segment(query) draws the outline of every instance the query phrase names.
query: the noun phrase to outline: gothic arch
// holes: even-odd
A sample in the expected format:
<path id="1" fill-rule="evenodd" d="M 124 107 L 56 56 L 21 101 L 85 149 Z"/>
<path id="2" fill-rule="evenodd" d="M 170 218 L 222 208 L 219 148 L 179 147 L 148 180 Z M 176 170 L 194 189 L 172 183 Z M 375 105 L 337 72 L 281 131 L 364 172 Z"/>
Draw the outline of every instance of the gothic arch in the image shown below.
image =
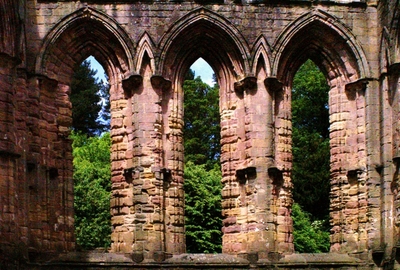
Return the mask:
<path id="1" fill-rule="evenodd" d="M 250 55 L 248 47 L 246 42 L 239 31 L 228 21 L 216 14 L 204 8 L 199 8 L 188 14 L 176 22 L 162 38 L 160 43 L 161 55 L 158 68 L 162 75 L 171 78 L 182 78 L 183 74 L 196 59 L 203 57 L 217 72 L 218 77 L 226 77 L 226 74 L 230 73 L 238 80 L 244 78 L 249 71 L 249 64 L 246 59 Z"/>
<path id="2" fill-rule="evenodd" d="M 147 56 L 148 57 L 150 61 L 150 65 L 153 72 L 157 69 L 155 67 L 154 54 L 155 50 L 155 46 L 151 38 L 147 32 L 145 32 L 140 39 L 137 48 L 136 52 L 137 58 L 136 56 L 137 61 L 136 65 L 136 69 L 138 72 L 141 68 L 143 64 L 143 58 Z"/>
<path id="3" fill-rule="evenodd" d="M 328 78 L 337 77 L 339 74 L 344 77 L 346 82 L 350 82 L 356 80 L 370 77 L 370 74 L 366 57 L 361 47 L 352 33 L 333 16 L 320 10 L 317 10 L 312 12 L 305 14 L 288 26 L 281 34 L 274 45 L 275 51 L 272 75 L 283 81 L 290 81 L 294 74 L 302 63 L 309 58 L 322 68 Z"/>
<path id="4" fill-rule="evenodd" d="M 253 57 L 252 70 L 252 74 L 256 74 L 257 73 L 257 69 L 260 60 L 264 60 L 264 64 L 265 64 L 264 68 L 267 74 L 271 74 L 271 70 L 270 57 L 272 55 L 269 44 L 268 43 L 264 36 L 261 35 L 257 40 L 253 48 Z"/>
<path id="5" fill-rule="evenodd" d="M 67 16 L 54 27 L 46 37 L 40 52 L 37 58 L 35 69 L 37 74 L 44 75 L 52 79 L 66 83 L 72 74 L 74 65 L 82 61 L 90 54 L 94 55 L 106 69 L 110 79 L 118 77 L 118 75 L 113 67 L 118 68 L 121 78 L 126 77 L 123 75 L 132 73 L 133 65 L 133 46 L 128 36 L 115 20 L 104 14 L 92 8 L 83 8 Z"/>
<path id="6" fill-rule="evenodd" d="M 330 215 L 333 233 L 331 243 L 331 251 L 352 252 L 362 252 L 368 249 L 367 244 L 361 240 L 367 238 L 366 231 L 366 221 L 346 210 L 348 206 L 341 201 L 337 200 L 335 196 L 358 202 L 364 197 L 349 195 L 355 194 L 364 189 L 368 174 L 367 164 L 371 161 L 366 158 L 366 143 L 368 135 L 366 131 L 366 105 L 368 101 L 366 94 L 367 80 L 370 75 L 366 58 L 362 49 L 351 32 L 334 17 L 324 12 L 318 10 L 306 14 L 302 16 L 287 27 L 282 33 L 275 44 L 276 52 L 274 56 L 273 74 L 282 82 L 282 98 L 278 105 L 275 126 L 278 131 L 275 140 L 279 142 L 284 137 L 291 136 L 291 98 L 293 78 L 298 69 L 306 60 L 311 59 L 321 70 L 324 74 L 330 87 L 329 95 L 330 125 L 330 151 L 331 155 L 330 170 L 331 199 L 330 206 Z M 358 235 L 347 236 L 344 231 L 354 229 L 355 223 L 357 227 Z M 277 152 L 277 158 L 281 163 L 285 163 L 283 154 Z M 288 173 L 287 178 L 291 182 L 290 175 L 291 162 L 287 162 Z M 277 147 L 291 149 L 291 144 Z M 287 128 L 290 132 L 278 132 Z M 334 190 L 340 190 L 339 194 L 335 194 Z M 339 184 L 342 180 L 344 184 Z"/>

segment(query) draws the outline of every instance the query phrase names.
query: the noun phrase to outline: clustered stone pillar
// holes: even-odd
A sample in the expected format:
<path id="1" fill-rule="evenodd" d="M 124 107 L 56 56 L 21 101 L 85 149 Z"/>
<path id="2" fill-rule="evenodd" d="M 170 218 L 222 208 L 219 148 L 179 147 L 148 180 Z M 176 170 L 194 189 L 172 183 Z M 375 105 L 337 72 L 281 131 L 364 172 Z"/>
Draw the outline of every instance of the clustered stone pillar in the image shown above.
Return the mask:
<path id="1" fill-rule="evenodd" d="M 15 106 L 13 99 L 14 95 L 13 75 L 16 71 L 15 67 L 16 63 L 12 58 L 7 55 L 0 55 L 0 130 L 2 130 L 0 137 L 0 210 L 0 232 L 1 236 L 0 243 L 0 248 L 5 252 L 12 250 L 12 243 L 18 241 L 18 225 L 15 219 L 19 205 L 16 201 L 17 189 L 18 185 L 16 177 L 16 164 L 17 160 L 21 155 L 16 146 L 15 129 L 15 116 L 14 112 Z M 0 260 L 2 259 L 0 255 Z"/>
<path id="2" fill-rule="evenodd" d="M 220 95 L 221 129 L 221 155 L 220 159 L 222 172 L 222 207 L 223 225 L 222 230 L 223 234 L 222 239 L 223 244 L 222 249 L 222 253 L 235 254 L 245 250 L 244 238 L 238 236 L 241 230 L 239 218 L 238 218 L 241 214 L 240 188 L 236 174 L 235 164 L 239 159 L 240 153 L 238 144 L 239 122 L 238 116 L 236 111 L 240 109 L 243 113 L 243 106 L 239 106 L 241 102 L 235 92 L 229 88 L 227 88 L 224 94 Z M 225 81 L 221 88 L 224 89 L 228 83 Z"/>
<path id="3" fill-rule="evenodd" d="M 69 138 L 69 128 L 72 122 L 72 116 L 69 98 L 70 91 L 69 86 L 44 77 L 35 77 L 30 80 L 30 91 L 26 99 L 27 109 L 27 114 L 25 119 L 28 129 L 32 134 L 27 146 L 26 165 L 27 181 L 29 192 L 28 204 L 29 210 L 29 229 L 30 245 L 36 253 L 46 249 L 52 252 L 61 252 L 75 249 L 73 206 L 72 151 L 71 142 Z"/>
<path id="4" fill-rule="evenodd" d="M 400 125 L 399 121 L 400 111 L 400 67 L 398 64 L 388 69 L 390 70 L 388 82 L 387 96 L 392 109 L 392 119 L 390 125 L 386 120 L 385 128 L 392 131 L 392 136 L 391 140 L 392 144 L 390 153 L 392 157 L 392 163 L 388 166 L 383 168 L 383 178 L 384 190 L 382 195 L 387 195 L 382 198 L 381 206 L 381 211 L 385 213 L 382 217 L 382 223 L 381 238 L 383 243 L 381 243 L 380 248 L 383 249 L 383 244 L 388 242 L 392 244 L 387 246 L 396 246 L 398 250 L 400 247 Z M 390 219 L 392 218 L 386 213 L 391 213 L 388 211 L 393 211 L 395 214 L 394 226 L 392 229 Z M 389 199 L 389 195 L 394 194 L 393 202 Z"/>
<path id="5" fill-rule="evenodd" d="M 226 182 L 222 192 L 223 199 L 222 204 L 225 218 L 223 222 L 223 252 L 234 254 L 246 254 L 250 256 L 257 253 L 257 258 L 267 258 L 279 253 L 289 253 L 293 251 L 292 223 L 290 215 L 291 199 L 291 186 L 289 174 L 289 166 L 277 166 L 275 153 L 279 152 L 278 159 L 284 158 L 286 162 L 291 162 L 290 141 L 279 139 L 276 134 L 274 127 L 277 121 L 282 124 L 282 120 L 289 116 L 281 106 L 282 84 L 274 78 L 266 78 L 266 74 L 260 71 L 257 77 L 248 77 L 235 84 L 235 95 L 231 97 L 230 103 L 235 105 L 229 114 L 223 110 L 221 123 L 222 145 L 221 163 L 224 172 L 233 167 L 235 175 Z M 280 125 L 280 130 L 288 138 L 287 129 Z M 275 142 L 277 137 L 279 142 L 280 148 L 276 148 Z M 224 150 L 230 150 L 229 154 L 224 152 Z M 278 119 L 275 115 L 279 115 L 282 119 Z"/>
<path id="6" fill-rule="evenodd" d="M 332 232 L 331 237 L 331 250 L 335 251 L 353 253 L 361 253 L 366 251 L 368 247 L 368 231 L 367 224 L 368 220 L 367 209 L 368 203 L 367 166 L 366 141 L 366 102 L 365 97 L 366 81 L 362 80 L 342 86 L 340 79 L 336 78 L 331 84 L 336 85 L 330 92 L 330 122 L 331 172 L 331 205 L 330 203 Z"/>
<path id="7" fill-rule="evenodd" d="M 280 86 L 278 82 L 274 81 L 272 85 L 274 85 L 274 90 L 275 97 L 274 101 L 275 119 L 275 135 L 274 139 L 275 145 L 275 161 L 276 167 L 269 168 L 272 176 L 273 174 L 274 184 L 274 192 L 273 203 L 276 213 L 277 233 L 276 244 L 278 245 L 277 250 L 280 253 L 290 253 L 294 251 L 293 240 L 293 223 L 291 217 L 291 208 L 293 203 L 292 194 L 292 190 L 293 186 L 291 180 L 292 157 L 291 118 L 291 89 L 285 85 Z"/>
<path id="8" fill-rule="evenodd" d="M 73 220 L 73 194 L 71 142 L 68 138 L 71 115 L 70 107 L 68 102 L 69 88 L 45 77 L 35 76 L 28 78 L 26 71 L 22 65 L 17 68 L 17 59 L 2 54 L 0 61 L 0 116 L 1 133 L 0 144 L 0 185 L 1 217 L 0 232 L 2 236 L 0 242 L 0 248 L 7 261 L 9 251 L 18 256 L 39 254 L 43 255 L 72 250 L 75 248 Z M 15 254 L 19 252 L 24 254 Z"/>
<path id="9" fill-rule="evenodd" d="M 288 93 L 285 94 L 283 84 L 275 78 L 271 77 L 264 80 L 264 84 L 268 93 L 268 97 L 267 102 L 269 110 L 267 114 L 267 120 L 266 124 L 267 130 L 267 140 L 269 143 L 266 154 L 268 167 L 268 175 L 270 179 L 271 191 L 267 199 L 271 207 L 271 212 L 273 215 L 274 226 L 276 234 L 275 243 L 276 247 L 275 252 L 280 254 L 293 252 L 294 248 L 293 241 L 293 223 L 291 218 L 292 194 L 291 196 L 292 184 L 290 174 L 292 157 L 291 150 L 291 139 L 289 133 L 288 122 L 290 114 L 288 114 L 288 108 L 291 108 L 291 104 L 287 101 Z"/>
<path id="10" fill-rule="evenodd" d="M 140 261 L 147 257 L 157 260 L 164 260 L 167 254 L 179 254 L 185 251 L 184 231 L 183 186 L 183 164 L 182 121 L 177 113 L 170 109 L 171 83 L 160 76 L 152 76 L 148 65 L 143 68 L 143 75 L 132 75 L 122 82 L 124 93 L 112 95 L 111 100 L 112 119 L 111 123 L 112 147 L 112 174 L 113 178 L 111 206 L 112 210 L 112 250 L 118 252 L 133 253 L 135 261 Z"/>

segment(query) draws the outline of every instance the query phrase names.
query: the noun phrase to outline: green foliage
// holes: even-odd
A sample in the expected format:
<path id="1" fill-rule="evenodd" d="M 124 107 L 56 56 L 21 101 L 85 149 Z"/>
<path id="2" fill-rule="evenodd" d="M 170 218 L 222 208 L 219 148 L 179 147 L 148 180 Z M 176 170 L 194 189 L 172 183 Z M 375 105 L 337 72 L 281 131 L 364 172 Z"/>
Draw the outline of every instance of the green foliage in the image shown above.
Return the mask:
<path id="1" fill-rule="evenodd" d="M 327 218 L 329 214 L 329 198 L 330 180 L 329 182 L 330 173 L 329 169 L 330 155 L 329 139 L 324 139 L 317 133 L 308 133 L 302 130 L 294 129 L 293 132 L 293 152 L 294 160 L 292 174 L 293 172 L 293 177 L 294 189 L 293 194 L 294 200 L 304 207 L 304 209 L 312 214 L 313 218 L 322 219 Z"/>
<path id="2" fill-rule="evenodd" d="M 315 132 L 319 134 L 324 138 L 329 138 L 329 119 L 328 98 L 329 86 L 324 75 L 314 63 L 310 60 L 308 60 L 300 67 L 293 80 L 292 103 L 292 117 L 293 127 L 312 133 Z"/>
<path id="3" fill-rule="evenodd" d="M 97 247 L 108 247 L 110 244 L 111 225 L 110 204 L 111 180 L 110 149 L 111 143 L 110 134 L 106 133 L 99 137 L 89 137 L 83 134 L 72 132 L 71 137 L 73 141 L 74 190 L 75 229 L 77 245 L 84 249 L 93 249 Z"/>
<path id="4" fill-rule="evenodd" d="M 185 164 L 184 184 L 185 194 L 185 207 L 186 241 L 187 251 L 193 253 L 214 253 L 221 252 L 222 245 L 221 232 L 222 219 L 221 214 L 221 170 L 219 165 L 220 141 L 219 87 L 211 87 L 201 81 L 200 77 L 194 78 L 194 72 L 189 70 L 184 83 L 184 92 L 185 96 L 184 107 L 185 111 L 184 118 L 185 123 L 184 130 Z"/>
<path id="5" fill-rule="evenodd" d="M 185 212 L 186 234 L 186 241 L 187 251 L 191 253 L 220 253 L 222 244 L 221 239 L 222 234 L 221 229 L 222 220 L 221 213 L 221 190 L 222 186 L 221 181 L 221 168 L 216 164 L 211 170 L 207 170 L 205 165 L 196 165 L 190 161 L 186 163 L 184 178 L 185 176 Z"/>
<path id="6" fill-rule="evenodd" d="M 186 80 L 183 85 L 185 97 L 184 98 L 184 120 L 185 124 L 184 129 L 184 135 L 185 161 L 191 161 L 195 164 L 207 164 L 207 168 L 212 169 L 214 164 L 218 163 L 218 159 L 220 154 L 220 125 L 219 102 L 219 91 L 218 87 L 211 87 L 202 81 L 200 77 L 193 80 Z"/>
<path id="7" fill-rule="evenodd" d="M 310 214 L 302 210 L 299 204 L 294 203 L 292 209 L 292 213 L 294 232 L 294 240 L 295 250 L 300 253 L 319 253 L 328 252 L 330 247 L 329 240 L 329 233 L 330 232 L 326 231 L 324 221 L 316 220 L 312 222 L 311 219 Z"/>
<path id="8" fill-rule="evenodd" d="M 104 84 L 96 79 L 95 76 L 97 72 L 91 69 L 89 61 L 86 60 L 79 66 L 77 68 L 72 79 L 71 88 L 70 100 L 72 104 L 72 129 L 76 131 L 82 132 L 91 136 L 99 134 L 108 128 L 107 122 L 110 116 L 107 112 L 109 109 L 109 86 Z"/>
<path id="9" fill-rule="evenodd" d="M 327 252 L 329 249 L 329 233 L 327 223 L 329 212 L 330 168 L 329 123 L 328 97 L 329 87 L 323 74 L 310 59 L 302 65 L 294 78 L 293 84 L 292 99 L 293 131 L 292 135 L 293 145 L 293 159 L 292 178 L 294 186 L 293 195 L 295 203 L 293 207 L 292 215 L 294 222 L 294 238 L 296 251 L 301 252 Z"/>
<path id="10" fill-rule="evenodd" d="M 329 87 L 323 74 L 313 62 L 309 60 L 302 65 L 294 78 L 293 84 L 292 101 L 293 129 L 293 161 L 292 177 L 294 185 L 294 190 L 293 192 L 294 200 L 302 206 L 304 210 L 312 214 L 312 219 L 326 219 L 329 213 L 329 192 L 330 164 L 329 141 L 329 122 L 328 95 Z"/>

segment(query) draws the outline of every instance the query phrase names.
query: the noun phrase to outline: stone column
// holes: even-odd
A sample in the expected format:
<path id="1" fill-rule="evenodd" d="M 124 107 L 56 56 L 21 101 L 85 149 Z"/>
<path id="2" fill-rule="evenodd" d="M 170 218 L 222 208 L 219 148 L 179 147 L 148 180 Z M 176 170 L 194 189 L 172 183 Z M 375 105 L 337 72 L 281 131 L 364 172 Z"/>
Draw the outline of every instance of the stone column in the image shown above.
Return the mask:
<path id="1" fill-rule="evenodd" d="M 331 250 L 346 253 L 350 253 L 359 254 L 366 251 L 368 246 L 368 198 L 369 198 L 367 180 L 368 171 L 367 167 L 366 128 L 366 105 L 365 93 L 367 82 L 366 80 L 360 80 L 345 85 L 344 92 L 341 92 L 340 83 L 336 88 L 331 89 L 330 98 L 330 114 L 331 124 L 330 128 L 331 136 L 330 144 L 331 148 L 331 205 L 330 203 L 332 229 L 331 242 Z"/>
<path id="2" fill-rule="evenodd" d="M 113 194 L 111 205 L 113 214 L 112 221 L 114 229 L 112 235 L 112 250 L 118 252 L 132 252 L 133 259 L 138 262 L 144 259 L 164 260 L 168 253 L 178 254 L 184 252 L 183 205 L 183 160 L 182 127 L 174 125 L 180 122 L 170 109 L 171 95 L 171 83 L 160 76 L 151 76 L 151 69 L 146 65 L 143 69 L 143 80 L 141 75 L 133 75 L 123 81 L 124 97 L 112 102 L 112 136 L 113 140 L 112 159 L 118 160 L 120 155 L 123 159 L 121 163 L 116 161 L 113 170 Z M 120 164 L 124 170 L 120 174 Z"/>
<path id="3" fill-rule="evenodd" d="M 373 256 L 379 255 L 382 250 L 382 240 L 389 245 L 386 248 L 386 253 L 390 256 L 393 247 L 393 219 L 387 215 L 392 211 L 393 203 L 390 185 L 392 179 L 383 176 L 385 171 L 387 173 L 388 166 L 384 164 L 390 160 L 383 157 L 388 147 L 388 136 L 384 135 L 381 130 L 390 133 L 390 129 L 386 126 L 390 121 L 388 115 L 383 111 L 383 107 L 390 108 L 390 106 L 386 106 L 380 102 L 388 102 L 387 96 L 384 100 L 382 97 L 384 85 L 386 83 L 371 79 L 372 80 L 361 80 L 362 85 L 358 86 L 361 91 L 364 86 L 366 107 L 365 108 L 365 132 L 366 140 L 365 145 L 366 149 L 366 165 L 367 169 L 366 180 L 366 188 L 367 198 L 360 197 L 360 216 L 365 214 L 365 217 L 360 217 L 360 221 L 366 220 L 361 229 L 366 235 L 360 238 L 361 245 L 360 252 L 366 254 L 368 250 L 372 250 Z M 382 210 L 385 214 L 382 218 L 381 214 Z M 365 236 L 367 243 L 363 244 Z M 385 240 L 386 236 L 392 240 Z M 364 206 L 364 200 L 368 202 Z M 381 219 L 386 220 L 383 224 Z"/>
<path id="4" fill-rule="evenodd" d="M 16 147 L 16 140 L 15 136 L 16 132 L 15 127 L 15 120 L 14 87 L 14 83 L 16 79 L 16 60 L 11 57 L 7 55 L 1 55 L 0 58 L 0 124 L 0 128 L 1 132 L 0 137 L 0 152 L 5 153 L 12 156 L 18 156 L 22 153 L 18 153 Z"/>
<path id="5" fill-rule="evenodd" d="M 293 224 L 291 216 L 291 208 L 293 203 L 292 194 L 293 185 L 291 180 L 292 154 L 291 109 L 291 89 L 287 86 L 281 84 L 275 80 L 271 80 L 271 87 L 274 87 L 274 96 L 273 103 L 275 131 L 274 137 L 275 161 L 275 166 L 269 167 L 269 173 L 273 181 L 273 193 L 274 203 L 272 204 L 274 208 L 273 212 L 276 213 L 276 223 L 277 245 L 275 249 L 278 253 L 291 253 L 294 251 L 293 238 Z"/>
<path id="6" fill-rule="evenodd" d="M 237 90 L 243 89 L 244 112 L 245 126 L 245 160 L 246 168 L 237 168 L 237 175 L 239 180 L 245 187 L 246 224 L 242 226 L 246 233 L 247 241 L 247 254 L 257 253 L 258 258 L 274 258 L 277 253 L 281 253 L 292 252 L 288 243 L 289 238 L 284 238 L 281 242 L 277 241 L 277 234 L 278 222 L 282 221 L 285 228 L 291 228 L 291 219 L 286 217 L 282 219 L 277 218 L 276 204 L 280 190 L 283 184 L 283 178 L 282 171 L 275 165 L 275 132 L 274 128 L 275 116 L 275 94 L 282 92 L 282 84 L 274 78 L 266 78 L 265 72 L 260 71 L 256 78 L 251 77 L 246 78 L 237 85 Z"/>
<path id="7" fill-rule="evenodd" d="M 345 230 L 343 239 L 346 243 L 345 249 L 351 252 L 363 252 L 367 250 L 367 204 L 368 195 L 366 182 L 367 178 L 367 163 L 366 140 L 366 103 L 365 94 L 367 81 L 361 80 L 344 86 L 348 98 L 349 118 L 346 127 L 346 147 L 348 151 L 347 158 L 347 174 L 348 190 L 343 190 L 345 197 L 344 206 L 344 214 Z"/>
<path id="8" fill-rule="evenodd" d="M 184 218 L 183 214 L 184 210 L 183 179 L 183 145 L 182 130 L 183 128 L 182 111 L 177 109 L 184 105 L 180 103 L 181 99 L 177 98 L 173 99 L 172 83 L 161 76 L 151 76 L 152 87 L 158 96 L 158 103 L 159 108 L 156 128 L 158 141 L 160 147 L 159 158 L 153 169 L 160 182 L 159 186 L 160 202 L 159 213 L 160 217 L 161 239 L 162 246 L 155 255 L 156 260 L 163 259 L 170 254 L 180 254 L 185 252 Z"/>
<path id="9" fill-rule="evenodd" d="M 19 210 L 18 195 L 17 163 L 17 159 L 21 157 L 22 152 L 17 146 L 15 120 L 15 98 L 16 60 L 7 54 L 0 54 L 0 210 L 0 217 L 1 221 L 0 230 L 0 245 L 3 254 L 0 254 L 0 260 L 7 262 L 9 254 L 14 254 L 15 245 L 19 242 L 18 228 L 19 226 L 18 214 Z"/>
<path id="10" fill-rule="evenodd" d="M 265 252 L 265 238 L 263 234 L 265 230 L 264 221 L 258 214 L 263 207 L 260 208 L 256 201 L 258 183 L 257 182 L 258 174 L 255 161 L 258 157 L 255 151 L 257 141 L 257 133 L 253 128 L 258 125 L 252 121 L 257 121 L 254 116 L 257 114 L 256 110 L 258 106 L 252 105 L 252 95 L 257 94 L 257 79 L 254 77 L 247 77 L 241 81 L 235 84 L 235 92 L 239 98 L 237 107 L 235 111 L 238 120 L 237 133 L 237 159 L 235 168 L 236 172 L 236 178 L 239 190 L 239 205 L 240 213 L 237 217 L 237 223 L 240 228 L 238 239 L 241 239 L 242 250 L 240 250 L 241 255 L 249 256 L 249 254 Z M 264 190 L 262 186 L 259 191 L 261 196 Z"/>
<path id="11" fill-rule="evenodd" d="M 183 118 L 183 95 L 179 89 L 173 89 L 170 81 L 160 76 L 152 76 L 151 80 L 153 87 L 158 94 L 159 116 L 158 120 L 159 140 L 161 146 L 160 151 L 160 159 L 155 168 L 160 174 L 160 206 L 162 221 L 163 246 L 164 257 L 170 254 L 180 254 L 185 252 L 186 248 L 184 226 L 184 181 L 183 177 L 184 161 L 183 136 L 183 129 L 184 125 Z"/>
<path id="12" fill-rule="evenodd" d="M 390 256 L 389 250 L 395 246 L 398 255 L 400 251 L 400 125 L 399 121 L 400 117 L 400 68 L 398 63 L 389 68 L 387 91 L 387 98 L 392 112 L 385 111 L 383 115 L 384 119 L 384 123 L 383 130 L 387 131 L 391 130 L 392 136 L 390 141 L 392 145 L 390 150 L 386 147 L 382 160 L 384 163 L 382 174 L 381 210 L 381 230 L 380 245 L 377 250 L 380 248 L 383 253 L 382 256 L 382 260 Z M 389 213 L 394 213 L 394 222 L 389 214 Z M 390 200 L 392 193 L 393 195 L 393 201 Z M 388 123 L 391 115 L 391 124 Z M 390 155 L 393 161 L 390 163 Z M 384 242 L 388 246 L 383 246 Z"/>
<path id="13" fill-rule="evenodd" d="M 244 149 L 241 137 L 242 136 L 244 140 L 244 120 L 243 116 L 244 112 L 243 96 L 239 93 L 230 88 L 232 83 L 224 82 L 220 96 L 221 128 L 221 155 L 220 159 L 222 172 L 222 210 L 223 222 L 222 233 L 223 231 L 222 241 L 223 245 L 222 250 L 223 253 L 232 254 L 245 253 L 247 249 L 246 241 L 246 236 L 242 234 L 241 225 L 246 218 L 241 209 L 242 206 L 241 193 L 243 193 L 243 188 L 241 189 L 237 176 L 237 165 L 244 154 Z"/>
<path id="14" fill-rule="evenodd" d="M 224 125 L 225 121 L 222 121 L 222 150 L 228 146 L 223 143 L 230 141 L 226 135 L 227 130 L 236 131 L 237 139 L 230 164 L 235 166 L 235 181 L 229 184 L 229 190 L 226 185 L 222 191 L 223 197 L 223 206 L 229 205 L 229 211 L 224 207 L 224 211 L 230 214 L 224 221 L 224 252 L 239 254 L 252 259 L 273 257 L 278 253 L 293 252 L 293 241 L 291 236 L 292 226 L 290 215 L 290 205 L 282 207 L 286 210 L 277 209 L 277 204 L 287 197 L 291 198 L 290 189 L 285 188 L 283 172 L 286 167 L 281 163 L 279 169 L 275 163 L 275 114 L 278 110 L 276 96 L 282 93 L 282 85 L 274 78 L 265 79 L 265 73 L 261 73 L 254 77 L 248 77 L 235 84 L 236 97 L 234 114 L 236 118 L 230 120 L 228 124 L 229 129 Z M 230 204 L 228 198 L 235 198 L 235 204 Z"/>
<path id="15" fill-rule="evenodd" d="M 280 159 L 282 148 L 278 148 L 276 142 L 281 141 L 276 130 L 277 122 L 279 123 L 278 117 L 283 95 L 283 84 L 274 77 L 269 77 L 264 80 L 264 84 L 267 91 L 266 106 L 268 110 L 266 116 L 266 126 L 267 130 L 266 139 L 267 145 L 265 154 L 268 173 L 268 206 L 269 214 L 268 223 L 271 229 L 269 229 L 272 239 L 276 239 L 273 247 L 271 246 L 270 256 L 276 253 L 290 253 L 293 251 L 292 222 L 290 215 L 290 208 L 283 208 L 279 209 L 278 202 L 283 198 L 280 196 L 287 196 L 287 191 L 291 188 L 287 189 L 288 185 L 284 181 L 284 172 L 287 171 Z M 279 241 L 277 235 L 279 234 L 280 236 Z"/>
<path id="16" fill-rule="evenodd" d="M 142 169 L 137 162 L 137 158 L 141 155 L 139 144 L 136 143 L 137 135 L 135 130 L 138 125 L 135 118 L 135 112 L 133 99 L 135 94 L 140 91 L 142 84 L 141 76 L 132 74 L 120 83 L 117 81 L 111 81 L 110 85 L 111 125 L 111 138 L 112 142 L 111 153 L 111 168 L 112 194 L 110 204 L 112 217 L 111 221 L 113 228 L 111 236 L 111 250 L 114 252 L 121 252 L 128 253 L 137 251 L 139 254 L 136 260 L 143 260 L 143 242 L 146 238 L 143 232 L 143 223 L 147 220 L 141 213 L 141 206 L 135 204 L 134 196 L 138 193 L 136 199 L 139 205 L 141 190 L 139 186 L 136 190 L 134 187 L 142 182 L 141 177 Z"/>

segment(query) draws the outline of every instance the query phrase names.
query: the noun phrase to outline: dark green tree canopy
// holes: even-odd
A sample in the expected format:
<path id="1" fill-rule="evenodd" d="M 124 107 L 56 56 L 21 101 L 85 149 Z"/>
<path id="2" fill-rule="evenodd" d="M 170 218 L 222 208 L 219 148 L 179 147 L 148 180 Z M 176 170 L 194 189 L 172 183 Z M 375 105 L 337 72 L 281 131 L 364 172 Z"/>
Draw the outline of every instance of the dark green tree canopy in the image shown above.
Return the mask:
<path id="1" fill-rule="evenodd" d="M 212 87 L 202 81 L 200 77 L 194 79 L 185 81 L 183 86 L 184 90 L 184 120 L 185 124 L 184 129 L 184 133 L 185 161 L 191 161 L 195 164 L 207 164 L 208 169 L 212 168 L 214 163 L 218 163 L 218 160 L 220 152 L 220 124 L 219 101 L 219 87 Z M 192 70 L 186 77 L 189 78 L 195 75 Z"/>
<path id="2" fill-rule="evenodd" d="M 71 85 L 71 93 L 70 98 L 72 105 L 72 120 L 73 118 L 71 138 L 73 141 L 74 191 L 75 229 L 76 239 L 78 247 L 84 249 L 92 249 L 100 247 L 108 247 L 110 243 L 111 226 L 110 203 L 111 181 L 110 151 L 111 141 L 109 133 L 105 133 L 101 136 L 98 136 L 108 128 L 109 112 L 109 87 L 101 82 L 95 77 L 97 71 L 91 70 L 90 63 L 87 59 L 75 71 Z"/>
<path id="3" fill-rule="evenodd" d="M 292 207 L 293 228 L 294 240 L 295 248 L 296 252 L 303 253 L 324 253 L 329 252 L 330 243 L 329 240 L 329 233 L 326 229 L 322 221 L 318 220 L 312 221 L 310 214 L 302 210 L 301 206 L 295 202 Z"/>
<path id="4" fill-rule="evenodd" d="M 98 80 L 95 76 L 97 72 L 91 69 L 89 60 L 85 60 L 82 64 L 77 67 L 73 76 L 71 86 L 71 93 L 70 98 L 72 105 L 72 129 L 91 136 L 98 134 L 108 129 L 109 109 L 109 86 L 104 84 Z"/>
<path id="5" fill-rule="evenodd" d="M 329 248 L 328 218 L 329 212 L 330 170 L 329 122 L 328 96 L 329 92 L 329 87 L 323 74 L 312 61 L 308 59 L 300 68 L 294 77 L 292 95 L 292 121 L 293 159 L 292 178 L 294 186 L 293 194 L 294 202 L 292 215 L 294 223 L 294 240 L 296 252 L 327 252 Z"/>
<path id="6" fill-rule="evenodd" d="M 294 77 L 292 95 L 293 151 L 293 164 L 292 177 L 294 185 L 294 189 L 293 194 L 295 202 L 299 203 L 305 211 L 311 213 L 313 219 L 323 219 L 327 217 L 329 212 L 329 187 L 330 167 L 329 132 L 329 118 L 328 99 L 329 87 L 323 74 L 311 60 L 307 60 L 300 68 Z"/>
<path id="7" fill-rule="evenodd" d="M 217 253 L 221 252 L 222 240 L 221 223 L 222 225 L 221 206 L 221 191 L 222 187 L 221 180 L 222 176 L 220 166 L 216 164 L 210 171 L 205 168 L 205 164 L 201 165 L 195 165 L 190 161 L 185 163 L 185 181 L 184 185 L 185 193 L 185 214 L 186 242 L 187 252 L 192 253 Z"/>
<path id="8" fill-rule="evenodd" d="M 305 131 L 309 133 L 318 133 L 323 138 L 329 138 L 329 115 L 328 100 L 329 86 L 324 75 L 314 63 L 310 60 L 308 60 L 300 67 L 293 80 L 292 101 L 292 122 L 294 128 Z"/>
<path id="9" fill-rule="evenodd" d="M 219 102 L 219 91 L 218 86 L 212 87 L 203 82 L 200 77 L 194 78 L 194 71 L 190 70 L 186 75 L 186 79 L 183 86 L 184 90 L 184 122 L 185 172 L 184 172 L 186 241 L 187 251 L 193 253 L 212 253 L 221 252 L 222 241 L 221 236 L 222 217 L 221 212 L 221 171 L 219 163 L 220 145 L 220 125 Z"/>
<path id="10" fill-rule="evenodd" d="M 111 141 L 110 134 L 106 133 L 101 136 L 88 137 L 84 134 L 72 132 L 71 137 L 73 140 L 73 160 L 74 172 L 73 176 L 74 182 L 74 196 L 75 228 L 76 240 L 79 247 L 85 249 L 93 249 L 99 247 L 108 247 L 111 242 L 110 238 L 111 230 L 110 200 L 111 184 L 111 174 L 110 153 Z"/>

